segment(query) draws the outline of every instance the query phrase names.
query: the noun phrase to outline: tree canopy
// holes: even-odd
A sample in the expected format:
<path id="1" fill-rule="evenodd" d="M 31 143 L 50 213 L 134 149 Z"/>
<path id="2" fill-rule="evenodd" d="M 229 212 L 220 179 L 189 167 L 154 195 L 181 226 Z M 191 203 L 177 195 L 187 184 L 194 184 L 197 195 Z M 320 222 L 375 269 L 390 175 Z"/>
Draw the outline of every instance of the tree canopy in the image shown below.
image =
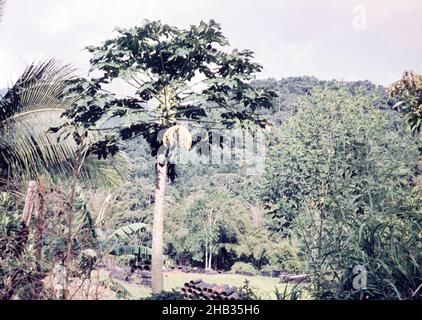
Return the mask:
<path id="1" fill-rule="evenodd" d="M 68 97 L 75 101 L 73 108 L 64 114 L 75 123 L 79 123 L 88 128 L 94 127 L 107 131 L 106 120 L 120 118 L 106 139 L 97 143 L 93 150 L 100 157 L 104 157 L 117 151 L 119 140 L 126 140 L 140 134 L 149 144 L 154 156 L 162 144 L 162 137 L 157 136 L 161 130 L 180 125 L 206 125 L 218 128 L 250 127 L 254 125 L 265 126 L 265 121 L 257 111 L 262 108 L 272 107 L 273 91 L 254 88 L 250 83 L 256 73 L 263 68 L 253 60 L 253 53 L 249 50 L 222 50 L 230 44 L 222 34 L 219 24 L 211 20 L 182 30 L 159 22 L 146 22 L 143 26 L 126 29 L 117 29 L 118 37 L 105 41 L 101 46 L 93 46 L 86 48 L 93 56 L 91 62 L 90 79 L 78 79 L 71 82 L 68 88 Z M 132 94 L 111 92 L 107 86 L 117 79 L 124 83 Z"/>
<path id="2" fill-rule="evenodd" d="M 394 98 L 398 99 L 398 101 L 394 107 L 401 111 L 404 115 L 406 121 L 413 132 L 420 133 L 422 126 L 422 75 L 418 75 L 410 71 L 406 71 L 403 76 L 402 79 L 392 84 L 387 88 L 387 92 Z"/>

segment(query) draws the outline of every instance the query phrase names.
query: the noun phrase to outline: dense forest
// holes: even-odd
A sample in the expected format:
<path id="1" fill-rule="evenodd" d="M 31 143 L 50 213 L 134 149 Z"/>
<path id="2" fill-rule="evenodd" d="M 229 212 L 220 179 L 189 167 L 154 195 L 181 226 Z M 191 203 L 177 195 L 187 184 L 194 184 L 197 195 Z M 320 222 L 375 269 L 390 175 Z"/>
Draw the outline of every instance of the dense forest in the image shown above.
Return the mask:
<path id="1" fill-rule="evenodd" d="M 387 88 L 368 82 L 325 81 L 308 76 L 256 80 L 262 66 L 253 61 L 253 51 L 221 50 L 229 44 L 219 25 L 211 20 L 183 30 L 155 21 L 130 29 L 117 29 L 116 38 L 86 49 L 92 54 L 90 74 L 84 78 L 76 77 L 72 68 L 54 59 L 30 65 L 12 87 L 0 91 L 0 299 L 182 299 L 184 280 L 168 286 L 171 277 L 181 273 L 188 278 L 220 276 L 224 284 L 237 287 L 239 299 L 420 299 L 422 295 L 422 170 L 420 129 L 421 125 L 422 77 L 411 72 Z M 265 151 L 262 170 L 250 170 L 249 163 L 230 154 L 230 162 L 212 163 L 201 147 L 215 137 L 217 131 L 235 129 L 264 132 L 265 138 L 261 146 Z M 263 296 L 262 289 L 231 283 L 234 274 L 249 279 L 273 279 L 274 284 Z M 192 152 L 198 157 L 185 163 L 172 162 L 172 155 L 181 150 Z M 123 94 L 110 85 L 116 79 L 132 87 L 134 95 Z M 219 150 L 232 146 L 232 140 L 212 145 Z M 285 275 L 302 276 L 301 281 L 283 281 Z M 195 125 L 205 129 L 197 134 Z M 132 294 L 138 289 L 147 294 Z"/>

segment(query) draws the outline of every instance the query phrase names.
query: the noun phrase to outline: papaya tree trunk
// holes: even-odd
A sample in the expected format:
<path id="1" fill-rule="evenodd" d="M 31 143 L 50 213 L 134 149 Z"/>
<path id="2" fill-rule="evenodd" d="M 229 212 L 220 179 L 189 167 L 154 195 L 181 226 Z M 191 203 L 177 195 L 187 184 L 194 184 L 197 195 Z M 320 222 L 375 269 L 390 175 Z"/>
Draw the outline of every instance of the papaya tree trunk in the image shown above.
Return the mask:
<path id="1" fill-rule="evenodd" d="M 167 164 L 161 165 L 157 162 L 156 171 L 155 202 L 154 211 L 152 233 L 152 267 L 151 265 L 152 272 L 151 276 L 152 292 L 154 294 L 160 293 L 163 289 L 163 240 L 164 218 L 164 207 L 165 189 L 167 178 Z"/>

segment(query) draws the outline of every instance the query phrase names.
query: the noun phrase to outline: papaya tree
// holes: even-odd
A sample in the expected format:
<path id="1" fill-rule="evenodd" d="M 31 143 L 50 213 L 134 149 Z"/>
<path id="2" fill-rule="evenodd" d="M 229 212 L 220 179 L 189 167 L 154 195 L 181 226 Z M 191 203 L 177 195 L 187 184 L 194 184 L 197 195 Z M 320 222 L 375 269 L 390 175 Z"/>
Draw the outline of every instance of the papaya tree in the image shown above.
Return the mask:
<path id="1" fill-rule="evenodd" d="M 275 93 L 268 90 L 254 88 L 250 83 L 263 67 L 254 61 L 253 51 L 247 50 L 228 50 L 229 42 L 222 33 L 220 25 L 212 20 L 183 29 L 164 24 L 159 21 L 151 22 L 147 21 L 141 26 L 128 29 L 117 29 L 117 36 L 97 46 L 91 46 L 86 49 L 92 54 L 89 76 L 69 82 L 67 97 L 74 101 L 73 107 L 64 114 L 69 120 L 68 125 L 81 125 L 88 130 L 97 130 L 107 134 L 105 138 L 93 145 L 91 151 L 101 159 L 117 153 L 125 141 L 141 135 L 150 148 L 151 154 L 156 160 L 156 181 L 152 236 L 152 292 L 157 293 L 163 289 L 163 231 L 165 187 L 168 179 L 174 179 L 174 163 L 170 163 L 169 159 L 172 148 L 176 145 L 174 135 L 188 150 L 194 142 L 189 127 L 207 127 L 211 126 L 215 129 L 232 129 L 237 128 L 252 130 L 266 125 L 262 110 L 271 107 Z"/>

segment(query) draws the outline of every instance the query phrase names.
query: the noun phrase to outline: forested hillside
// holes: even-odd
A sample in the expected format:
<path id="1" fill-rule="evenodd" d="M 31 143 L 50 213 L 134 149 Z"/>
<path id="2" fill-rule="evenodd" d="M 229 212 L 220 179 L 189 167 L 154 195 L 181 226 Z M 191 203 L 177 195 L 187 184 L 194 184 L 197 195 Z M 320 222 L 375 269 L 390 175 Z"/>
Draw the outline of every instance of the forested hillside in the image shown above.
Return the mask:
<path id="1" fill-rule="evenodd" d="M 316 259 L 307 246 L 308 237 L 313 237 L 313 225 L 307 226 L 302 206 L 304 202 L 322 201 L 336 207 L 327 209 L 331 211 L 326 232 L 331 237 L 342 237 L 333 227 L 343 228 L 339 224 L 355 221 L 356 225 L 349 225 L 356 233 L 366 226 L 365 210 L 376 213 L 371 223 L 373 228 L 396 215 L 407 216 L 402 210 L 409 210 L 409 215 L 417 214 L 418 204 L 410 200 L 417 173 L 418 141 L 405 129 L 398 113 L 392 109 L 395 101 L 387 96 L 384 88 L 368 82 L 353 82 L 323 81 L 309 77 L 255 81 L 256 86 L 276 90 L 278 96 L 268 118 L 278 127 L 269 137 L 265 176 L 248 175 L 240 165 L 181 165 L 176 168 L 177 177 L 171 185 L 166 201 L 168 218 L 165 228 L 165 240 L 166 265 L 171 268 L 178 265 L 228 271 L 232 270 L 256 273 L 277 270 L 292 272 L 304 271 L 310 259 Z M 141 140 L 136 140 L 125 150 L 134 164 L 135 179 L 113 195 L 117 199 L 110 211 L 112 229 L 128 223 L 141 222 L 151 223 L 154 183 L 153 167 Z M 216 226 L 208 233 L 202 229 L 208 211 L 215 211 Z M 327 249 L 341 239 L 325 238 Z M 211 262 L 206 262 L 206 248 L 213 253 Z M 334 166 L 328 161 L 335 161 L 335 172 L 324 172 Z M 338 261 L 340 269 L 351 262 Z M 377 236 L 370 232 L 378 232 L 368 229 L 368 237 Z M 341 152 L 332 155 L 332 160 L 326 159 L 331 152 Z M 348 252 L 342 246 L 335 252 Z M 358 260 L 363 264 L 368 257 L 363 257 Z M 372 189 L 369 194 L 364 193 L 370 185 Z M 378 247 L 382 250 L 383 243 L 381 238 Z M 306 153 L 310 147 L 315 153 Z M 315 236 L 322 236 L 315 230 Z M 296 233 L 298 225 L 302 229 Z M 147 246 L 150 240 L 145 238 Z"/>

